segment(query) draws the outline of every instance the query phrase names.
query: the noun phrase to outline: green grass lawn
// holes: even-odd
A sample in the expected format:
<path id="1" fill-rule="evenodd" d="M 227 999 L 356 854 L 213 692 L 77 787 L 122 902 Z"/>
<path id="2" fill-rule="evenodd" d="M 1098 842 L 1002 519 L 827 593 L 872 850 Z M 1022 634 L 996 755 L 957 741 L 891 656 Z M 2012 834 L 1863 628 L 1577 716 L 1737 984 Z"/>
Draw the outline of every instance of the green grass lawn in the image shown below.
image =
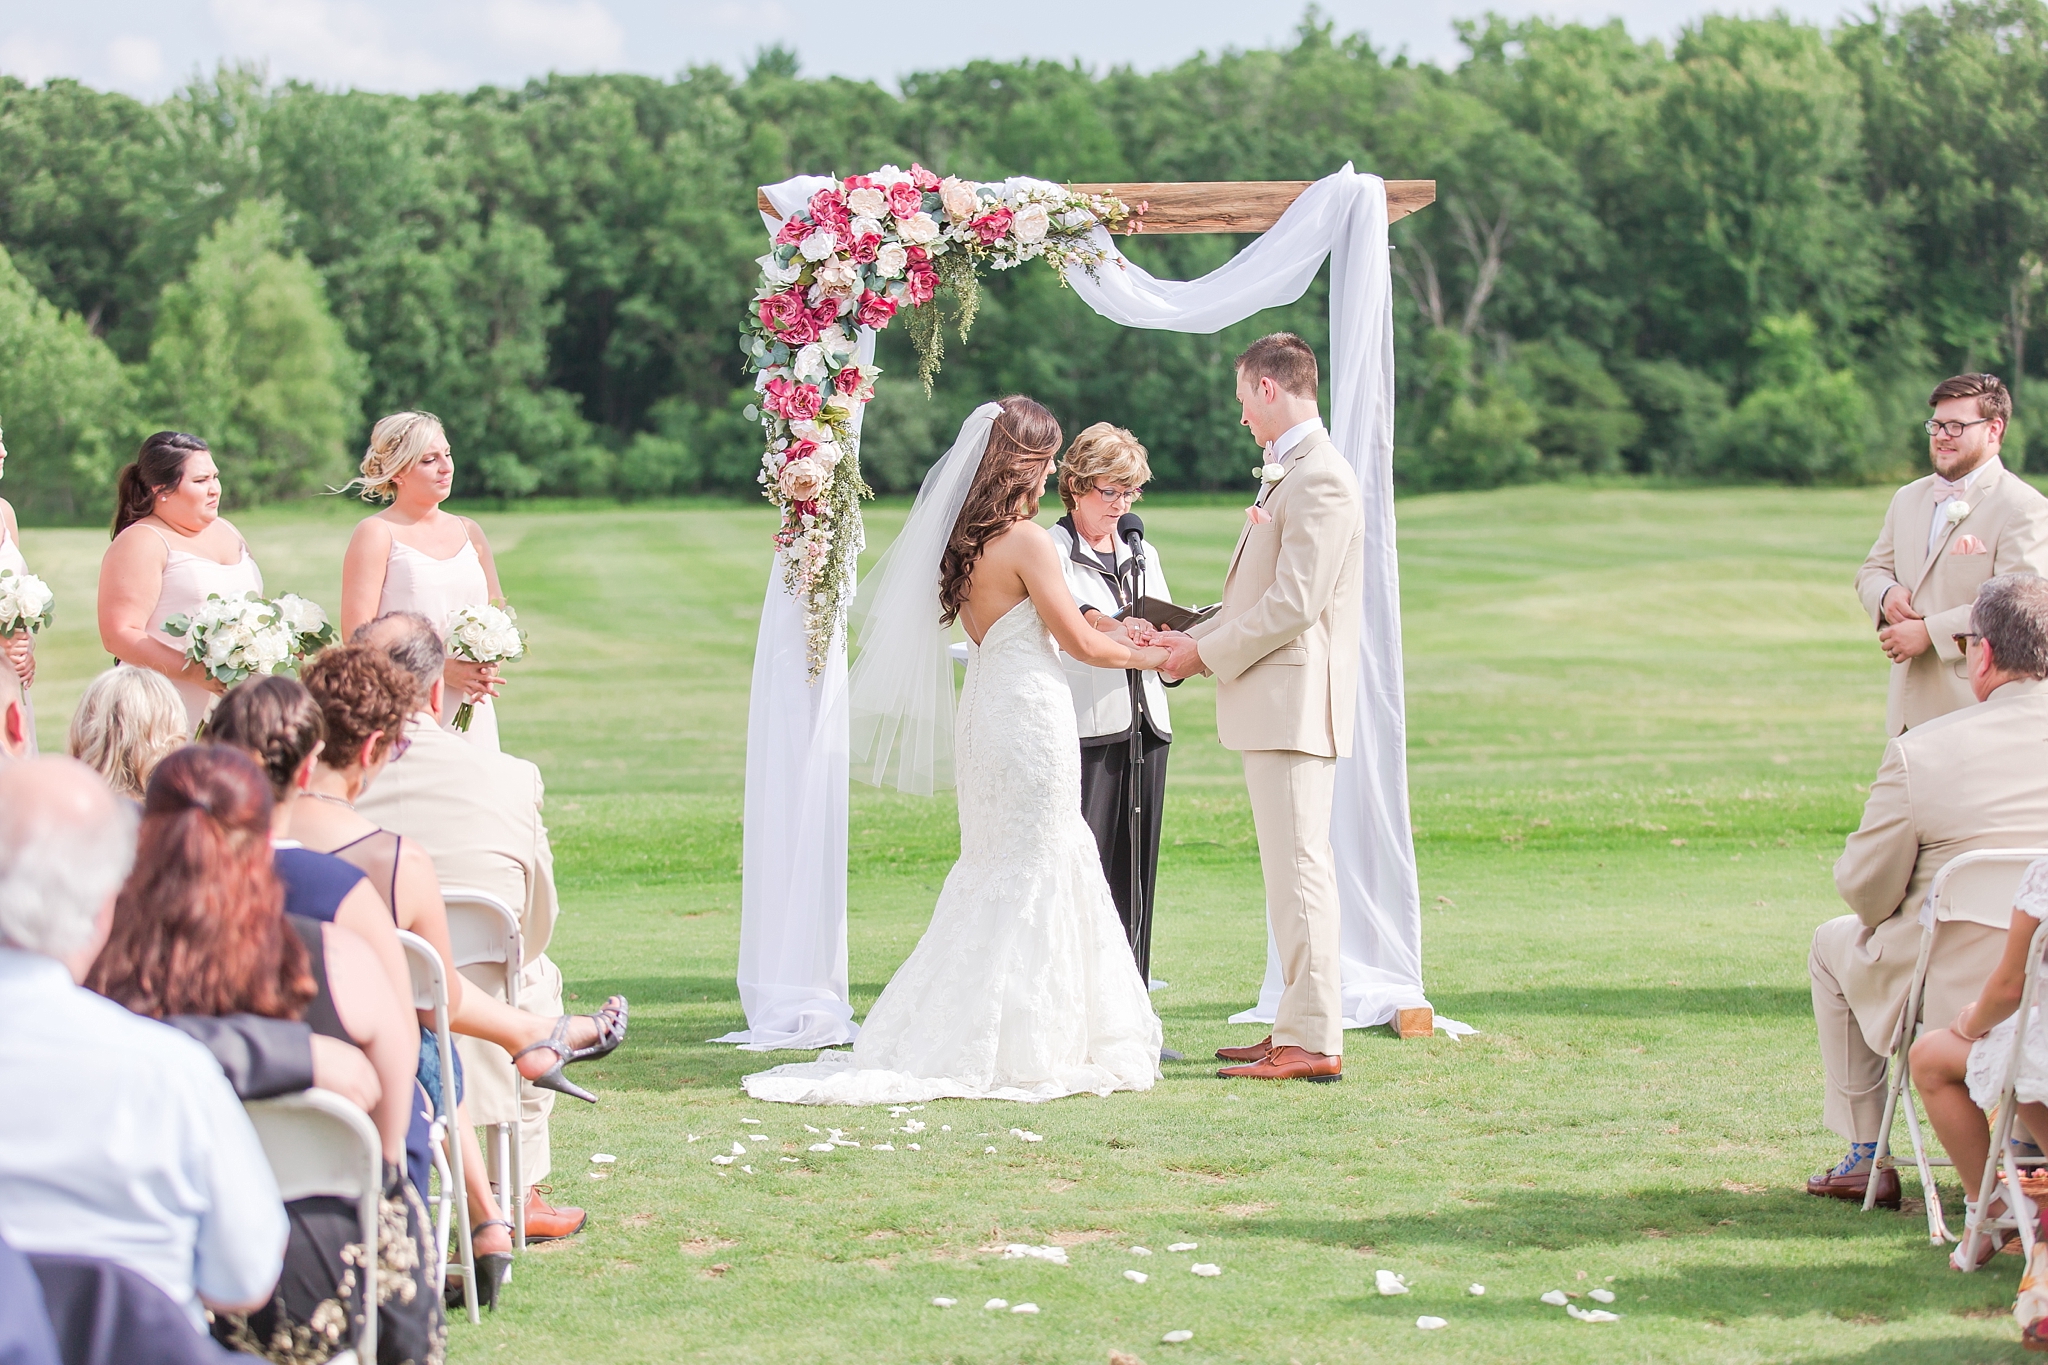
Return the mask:
<path id="1" fill-rule="evenodd" d="M 1203 1057 L 1258 1032 L 1222 1022 L 1253 999 L 1263 970 L 1260 881 L 1236 759 L 1216 746 L 1208 683 L 1179 691 L 1154 961 L 1168 1042 L 1189 1054 L 1153 1092 L 1032 1107 L 935 1102 L 913 1138 L 885 1111 L 798 1111 L 744 1101 L 738 1077 L 775 1061 L 703 1042 L 742 1023 L 734 988 L 746 686 L 768 562 L 769 512 L 723 504 L 481 513 L 534 648 L 506 691 L 503 740 L 544 767 L 565 912 L 551 950 L 585 1004 L 622 989 L 635 1003 L 630 1045 L 582 1076 L 604 1103 L 556 1109 L 554 1191 L 593 1215 L 580 1238 L 530 1252 L 496 1316 L 452 1329 L 452 1359 L 501 1362 L 812 1361 L 1103 1362 L 1113 1347 L 1150 1361 L 1974 1361 L 2022 1359 L 2008 1310 L 2019 1261 L 1960 1277 L 1926 1244 L 1922 1219 L 1807 1199 L 1799 1183 L 1841 1147 L 1819 1124 L 1820 1080 L 1804 966 L 1811 927 L 1840 910 L 1828 873 L 1880 754 L 1884 667 L 1848 584 L 1885 508 L 1886 490 L 1593 491 L 1541 488 L 1404 500 L 1399 509 L 1414 818 L 1422 878 L 1427 984 L 1436 1008 L 1481 1030 L 1462 1042 L 1351 1033 L 1342 1086 L 1224 1084 Z M 854 789 L 850 952 L 860 1014 L 919 935 L 957 842 L 952 805 Z M 37 692 L 43 744 L 56 748 L 78 687 L 101 664 L 89 604 L 103 534 L 29 530 L 24 547 L 61 594 Z M 356 512 L 338 503 L 241 519 L 270 586 L 337 601 L 340 552 Z M 1182 600 L 1213 600 L 1242 511 L 1236 503 L 1159 499 L 1142 508 Z M 1613 1288 L 1621 1323 L 1582 1324 L 1537 1296 Z M 1063 1242 L 1071 1266 L 1001 1260 L 992 1245 Z M 865 1146 L 814 1156 L 804 1124 L 843 1127 Z M 755 1152 L 752 1175 L 709 1161 L 738 1139 Z M 1376 1269 L 1408 1276 L 1407 1297 L 1376 1296 Z M 981 1309 L 992 1296 L 1041 1306 L 1035 1317 Z M 876 549 L 902 517 L 899 506 L 873 514 Z"/>

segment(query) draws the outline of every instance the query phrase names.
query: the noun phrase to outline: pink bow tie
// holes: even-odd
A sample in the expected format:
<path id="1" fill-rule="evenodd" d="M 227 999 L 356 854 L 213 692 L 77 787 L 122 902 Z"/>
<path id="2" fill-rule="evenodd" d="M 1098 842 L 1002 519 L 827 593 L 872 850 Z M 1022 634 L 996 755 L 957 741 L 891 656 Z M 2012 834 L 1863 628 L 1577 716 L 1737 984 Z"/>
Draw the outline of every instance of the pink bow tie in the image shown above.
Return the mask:
<path id="1" fill-rule="evenodd" d="M 1962 495 L 1966 488 L 1966 480 L 1949 480 L 1937 474 L 1933 476 L 1933 486 L 1937 494 L 1938 501 Z"/>

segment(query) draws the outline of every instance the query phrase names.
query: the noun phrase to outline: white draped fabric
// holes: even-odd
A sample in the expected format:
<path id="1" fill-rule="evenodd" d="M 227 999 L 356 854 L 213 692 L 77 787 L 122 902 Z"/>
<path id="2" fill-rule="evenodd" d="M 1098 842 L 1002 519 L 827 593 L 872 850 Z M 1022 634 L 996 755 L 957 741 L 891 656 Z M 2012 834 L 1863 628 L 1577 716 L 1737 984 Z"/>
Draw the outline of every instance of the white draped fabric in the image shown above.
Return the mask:
<path id="1" fill-rule="evenodd" d="M 1108 233 L 1097 228 L 1095 243 L 1113 258 L 1093 272 L 1070 271 L 1069 284 L 1096 312 L 1126 326 L 1207 334 L 1302 297 L 1326 258 L 1331 258 L 1329 382 L 1332 438 L 1357 475 L 1366 510 L 1366 569 L 1354 753 L 1339 761 L 1332 832 L 1341 901 L 1344 1019 L 1348 1029 L 1390 1023 L 1400 1009 L 1426 1005 L 1421 976 L 1419 888 L 1412 842 L 1405 763 L 1405 722 L 1393 489 L 1394 366 L 1385 187 L 1381 177 L 1357 173 L 1348 165 L 1311 186 L 1268 232 L 1214 272 L 1190 282 L 1159 280 L 1121 257 Z M 1278 957 L 1269 936 L 1266 980 L 1257 1005 L 1231 1021 L 1272 1023 L 1282 987 Z M 1453 1035 L 1470 1030 L 1452 1020 L 1438 1020 Z"/>
<path id="2" fill-rule="evenodd" d="M 849 999 L 846 916 L 849 743 L 847 667 L 843 637 L 834 644 L 826 667 L 814 684 L 809 678 L 803 607 L 784 588 L 780 558 L 770 570 L 757 641 L 749 709 L 743 836 L 743 879 L 737 985 L 749 1027 L 714 1040 L 752 1051 L 828 1048 L 849 1043 L 858 1035 Z M 833 179 L 806 175 L 765 190 L 779 214 L 788 215 Z M 858 359 L 871 364 L 874 333 L 862 328 Z M 780 225 L 764 214 L 770 233 Z"/>

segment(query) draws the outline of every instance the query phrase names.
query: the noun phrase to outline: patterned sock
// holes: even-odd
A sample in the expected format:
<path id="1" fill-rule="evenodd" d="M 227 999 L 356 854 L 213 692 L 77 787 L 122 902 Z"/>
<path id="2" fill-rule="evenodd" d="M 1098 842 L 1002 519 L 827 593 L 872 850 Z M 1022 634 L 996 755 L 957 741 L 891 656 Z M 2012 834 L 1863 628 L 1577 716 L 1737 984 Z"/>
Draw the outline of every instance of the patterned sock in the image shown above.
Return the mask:
<path id="1" fill-rule="evenodd" d="M 1874 1160 L 1877 1147 L 1875 1142 L 1868 1143 L 1852 1143 L 1848 1153 L 1842 1161 L 1833 1171 L 1832 1175 L 1843 1176 L 1855 1173 L 1859 1167 Z"/>

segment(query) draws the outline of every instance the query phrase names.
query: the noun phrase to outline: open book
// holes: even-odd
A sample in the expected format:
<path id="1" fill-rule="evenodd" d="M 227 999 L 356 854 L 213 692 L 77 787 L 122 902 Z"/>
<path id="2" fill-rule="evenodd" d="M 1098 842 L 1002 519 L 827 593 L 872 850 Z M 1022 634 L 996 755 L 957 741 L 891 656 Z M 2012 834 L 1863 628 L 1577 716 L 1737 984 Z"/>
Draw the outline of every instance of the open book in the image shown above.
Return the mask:
<path id="1" fill-rule="evenodd" d="M 1133 617 L 1146 621 L 1160 629 L 1184 632 L 1213 616 L 1220 608 L 1220 604 L 1203 607 L 1186 608 L 1147 595 L 1133 605 L 1118 612 L 1115 618 L 1120 620 Z"/>

